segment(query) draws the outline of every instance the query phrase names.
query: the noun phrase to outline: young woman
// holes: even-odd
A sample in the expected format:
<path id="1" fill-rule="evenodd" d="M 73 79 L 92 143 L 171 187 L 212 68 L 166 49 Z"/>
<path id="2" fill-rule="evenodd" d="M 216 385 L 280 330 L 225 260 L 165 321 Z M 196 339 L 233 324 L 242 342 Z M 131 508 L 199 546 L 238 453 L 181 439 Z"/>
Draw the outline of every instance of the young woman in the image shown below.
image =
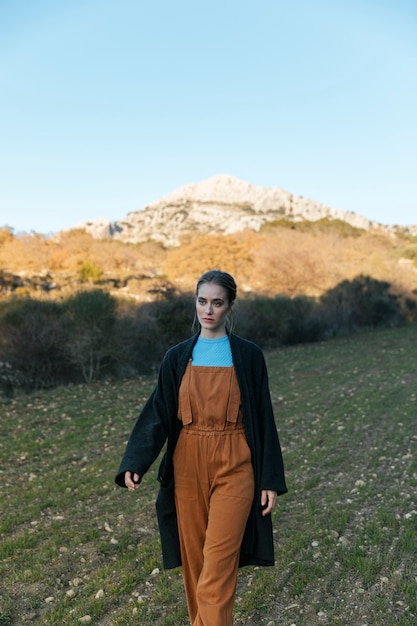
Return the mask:
<path id="1" fill-rule="evenodd" d="M 286 492 L 283 462 L 271 403 L 266 366 L 262 352 L 255 344 L 232 333 L 228 328 L 237 291 L 234 279 L 226 272 L 212 270 L 202 275 L 196 287 L 196 315 L 201 331 L 167 351 L 161 365 L 157 384 L 137 420 L 129 439 L 116 479 L 117 484 L 132 491 L 137 489 L 143 476 L 157 457 L 167 440 L 167 448 L 159 469 L 160 489 L 156 504 L 161 538 L 164 567 L 171 568 L 181 565 L 191 626 L 231 626 L 238 567 L 245 565 L 274 565 L 274 554 L 271 515 L 277 496 Z"/>

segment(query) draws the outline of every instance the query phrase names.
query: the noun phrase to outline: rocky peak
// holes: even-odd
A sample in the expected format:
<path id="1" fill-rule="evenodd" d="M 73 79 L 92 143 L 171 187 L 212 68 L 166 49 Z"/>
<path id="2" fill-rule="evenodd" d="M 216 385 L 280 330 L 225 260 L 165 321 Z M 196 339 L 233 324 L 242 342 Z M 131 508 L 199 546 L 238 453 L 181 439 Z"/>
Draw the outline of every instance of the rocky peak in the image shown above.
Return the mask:
<path id="1" fill-rule="evenodd" d="M 198 183 L 184 186 L 140 210 L 129 213 L 125 218 L 117 222 L 105 220 L 80 224 L 77 228 L 83 228 L 97 238 L 110 237 L 129 243 L 139 243 L 151 240 L 160 242 L 166 246 L 179 246 L 181 236 L 191 232 L 232 234 L 248 229 L 258 231 L 266 223 L 281 219 L 300 221 L 304 220 L 315 221 L 325 218 L 342 220 L 355 227 L 368 230 L 372 228 L 396 230 L 392 227 L 385 227 L 356 214 L 331 208 L 323 204 L 298 196 L 293 195 L 279 187 L 265 188 L 253 185 L 226 174 L 221 174 Z"/>

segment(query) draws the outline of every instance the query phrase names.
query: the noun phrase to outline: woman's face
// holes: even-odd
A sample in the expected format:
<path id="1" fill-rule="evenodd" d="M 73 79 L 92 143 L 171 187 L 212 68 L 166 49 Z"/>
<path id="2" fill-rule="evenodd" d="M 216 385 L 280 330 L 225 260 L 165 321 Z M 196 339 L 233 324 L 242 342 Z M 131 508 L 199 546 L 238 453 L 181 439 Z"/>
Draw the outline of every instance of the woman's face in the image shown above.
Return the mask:
<path id="1" fill-rule="evenodd" d="M 225 325 L 225 321 L 228 314 L 231 310 L 227 296 L 226 290 L 222 287 L 212 282 L 208 282 L 202 284 L 199 288 L 196 299 L 196 312 L 201 328 L 201 336 L 207 338 L 215 338 L 224 336 L 226 332 Z"/>

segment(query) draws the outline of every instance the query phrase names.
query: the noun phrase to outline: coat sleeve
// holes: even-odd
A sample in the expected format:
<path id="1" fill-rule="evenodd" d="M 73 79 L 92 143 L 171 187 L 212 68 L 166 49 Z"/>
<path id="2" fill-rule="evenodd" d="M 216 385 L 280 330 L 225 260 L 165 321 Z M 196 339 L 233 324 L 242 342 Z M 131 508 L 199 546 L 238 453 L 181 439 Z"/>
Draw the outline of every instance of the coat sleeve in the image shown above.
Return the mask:
<path id="1" fill-rule="evenodd" d="M 281 448 L 277 431 L 270 393 L 267 368 L 263 352 L 255 343 L 232 334 L 231 337 L 232 353 L 240 386 L 247 440 L 251 450 L 257 489 L 275 491 L 280 495 L 287 492 Z"/>
<path id="2" fill-rule="evenodd" d="M 257 387 L 258 393 L 258 409 L 257 413 L 261 428 L 261 442 L 262 452 L 261 456 L 260 477 L 261 489 L 272 490 L 277 491 L 278 495 L 282 495 L 288 491 L 285 480 L 284 467 L 281 448 L 274 415 L 270 393 L 267 369 L 263 354 L 260 354 L 260 364 L 257 368 L 259 379 Z"/>
<path id="3" fill-rule="evenodd" d="M 167 371 L 168 365 L 165 357 L 159 372 L 157 384 L 138 417 L 128 440 L 126 447 L 115 481 L 120 487 L 125 487 L 124 475 L 126 471 L 137 473 L 141 480 L 158 456 L 168 436 L 169 404 L 167 400 Z"/>

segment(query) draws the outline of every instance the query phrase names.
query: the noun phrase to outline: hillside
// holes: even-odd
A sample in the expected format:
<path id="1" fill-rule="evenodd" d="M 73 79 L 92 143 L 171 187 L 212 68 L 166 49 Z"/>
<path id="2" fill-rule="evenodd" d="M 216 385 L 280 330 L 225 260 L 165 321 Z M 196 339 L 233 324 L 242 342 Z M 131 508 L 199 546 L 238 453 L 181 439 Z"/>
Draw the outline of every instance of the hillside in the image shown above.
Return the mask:
<path id="1" fill-rule="evenodd" d="M 235 275 L 241 296 L 244 292 L 268 295 L 319 295 L 343 280 L 363 274 L 391 283 L 393 292 L 414 298 L 417 293 L 417 243 L 416 239 L 354 229 L 341 222 L 320 221 L 315 223 L 301 222 L 294 224 L 286 222 L 266 226 L 258 233 L 247 231 L 233 235 L 199 235 L 184 237 L 180 246 L 168 248 L 153 242 L 135 245 L 109 239 L 101 240 L 94 239 L 84 231 L 72 231 L 63 234 L 59 240 L 50 240 L 40 236 L 10 237 L 0 247 L 0 297 L 7 298 L 13 295 L 33 295 L 40 298 L 61 298 L 78 289 L 92 284 L 111 291 L 115 295 L 141 301 L 153 299 L 158 292 L 168 289 L 193 291 L 196 278 L 210 267 L 220 267 Z"/>
<path id="2" fill-rule="evenodd" d="M 416 406 L 416 325 L 411 324 L 401 328 L 352 336 L 342 339 L 266 352 L 273 403 L 286 466 L 289 493 L 279 499 L 274 515 L 276 566 L 269 568 L 244 568 L 240 571 L 235 614 L 235 626 L 287 625 L 308 626 L 410 626 L 417 623 L 416 540 L 417 525 Z M 63 387 L 0 401 L 0 449 L 5 469 L 0 486 L 3 499 L 0 511 L 0 621 L 3 626 L 21 626 L 25 624 L 71 626 L 82 623 L 100 626 L 184 626 L 188 623 L 180 570 L 163 571 L 154 503 L 158 487 L 155 464 L 135 495 L 115 487 L 113 478 L 138 411 L 153 388 L 155 377 L 143 377 L 130 381 Z"/>
<path id="3" fill-rule="evenodd" d="M 93 284 L 112 291 L 116 295 L 141 301 L 153 299 L 155 295 L 168 289 L 187 291 L 193 290 L 196 277 L 209 268 L 220 267 L 234 274 L 242 293 L 318 296 L 341 281 L 363 274 L 389 282 L 394 292 L 405 297 L 415 298 L 417 291 L 417 235 L 417 227 L 386 227 L 354 214 L 335 210 L 313 201 L 294 196 L 279 188 L 263 189 L 228 176 L 218 176 L 201 183 L 184 187 L 140 211 L 131 213 L 118 223 L 103 222 L 84 224 L 50 238 L 37 234 L 16 236 L 10 229 L 0 229 L 0 297 L 8 298 L 11 294 L 32 295 L 41 298 L 60 298 L 85 285 Z"/>

